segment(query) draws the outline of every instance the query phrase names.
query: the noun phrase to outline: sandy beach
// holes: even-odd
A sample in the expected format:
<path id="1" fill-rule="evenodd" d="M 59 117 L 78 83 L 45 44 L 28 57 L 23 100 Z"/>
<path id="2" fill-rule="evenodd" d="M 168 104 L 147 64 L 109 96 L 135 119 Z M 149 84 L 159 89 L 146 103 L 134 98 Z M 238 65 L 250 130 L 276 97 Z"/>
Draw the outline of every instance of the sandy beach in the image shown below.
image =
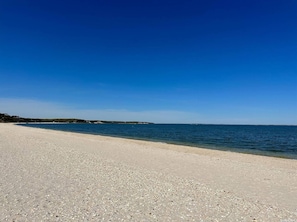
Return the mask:
<path id="1" fill-rule="evenodd" d="M 56 131 L 19 126 L 2 123 L 0 129 L 0 221 L 264 221 L 297 222 L 297 160 L 270 157 L 211 150 L 159 143 L 83 134 Z"/>

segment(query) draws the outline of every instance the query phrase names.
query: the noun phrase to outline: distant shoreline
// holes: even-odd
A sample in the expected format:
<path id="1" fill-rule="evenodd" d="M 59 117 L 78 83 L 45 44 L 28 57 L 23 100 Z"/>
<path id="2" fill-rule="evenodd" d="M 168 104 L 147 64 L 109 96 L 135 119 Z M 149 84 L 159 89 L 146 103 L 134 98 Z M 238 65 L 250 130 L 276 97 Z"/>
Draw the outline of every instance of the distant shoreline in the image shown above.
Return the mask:
<path id="1" fill-rule="evenodd" d="M 164 123 L 158 122 L 158 123 L 142 121 L 126 121 L 104 120 L 89 120 L 74 118 L 29 118 L 16 116 L 12 116 L 8 114 L 4 113 L 0 113 L 0 123 L 33 123 L 42 123 L 46 124 L 55 123 L 75 123 L 96 124 L 174 124 L 185 125 L 183 124 L 192 125 L 220 125 L 225 126 L 223 125 L 232 126 L 297 126 L 296 124 L 239 124 L 217 123 Z"/>
<path id="2" fill-rule="evenodd" d="M 8 114 L 0 113 L 0 123 L 31 123 L 44 123 L 48 124 L 53 123 L 77 123 L 96 124 L 154 124 L 150 122 L 136 121 L 116 121 L 96 120 L 88 120 L 72 118 L 27 118 L 16 116 L 12 116 Z"/>

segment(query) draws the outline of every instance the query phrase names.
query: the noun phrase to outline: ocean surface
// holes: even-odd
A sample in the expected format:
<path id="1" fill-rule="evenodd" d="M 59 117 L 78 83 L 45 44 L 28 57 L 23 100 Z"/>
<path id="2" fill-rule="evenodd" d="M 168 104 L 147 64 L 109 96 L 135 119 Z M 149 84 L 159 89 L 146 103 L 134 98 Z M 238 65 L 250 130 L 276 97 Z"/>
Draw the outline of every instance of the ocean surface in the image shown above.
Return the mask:
<path id="1" fill-rule="evenodd" d="M 280 126 L 236 125 L 221 125 L 167 124 L 81 124 L 21 124 L 26 126 L 49 129 L 99 135 L 103 135 L 152 141 L 156 141 L 161 142 L 213 149 L 254 154 L 287 158 L 297 159 L 297 126 Z"/>

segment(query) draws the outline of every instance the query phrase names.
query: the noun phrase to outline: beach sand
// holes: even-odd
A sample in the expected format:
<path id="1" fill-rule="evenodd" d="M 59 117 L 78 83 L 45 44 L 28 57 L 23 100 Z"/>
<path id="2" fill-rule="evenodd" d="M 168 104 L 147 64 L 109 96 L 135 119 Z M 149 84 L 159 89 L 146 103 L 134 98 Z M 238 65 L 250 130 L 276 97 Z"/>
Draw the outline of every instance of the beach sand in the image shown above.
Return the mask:
<path id="1" fill-rule="evenodd" d="M 0 221 L 264 221 L 297 222 L 297 160 L 285 159 L 196 148 L 160 143 L 82 134 L 56 131 L 18 126 L 11 124 L 0 124 Z"/>

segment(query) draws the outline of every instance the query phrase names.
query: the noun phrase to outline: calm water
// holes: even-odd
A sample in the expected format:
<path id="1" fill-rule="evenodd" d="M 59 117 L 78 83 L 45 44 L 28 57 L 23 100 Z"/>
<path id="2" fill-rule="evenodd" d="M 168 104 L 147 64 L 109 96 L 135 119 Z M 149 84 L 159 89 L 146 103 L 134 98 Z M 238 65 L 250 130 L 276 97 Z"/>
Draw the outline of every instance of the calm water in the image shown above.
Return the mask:
<path id="1" fill-rule="evenodd" d="M 104 135 L 145 140 L 162 142 L 186 145 L 196 147 L 202 147 L 212 149 L 227 150 L 231 151 L 249 153 L 297 159 L 297 126 L 263 126 L 229 125 L 201 125 L 179 124 L 157 124 L 141 125 L 119 124 L 26 124 L 26 126 L 82 133 Z"/>

